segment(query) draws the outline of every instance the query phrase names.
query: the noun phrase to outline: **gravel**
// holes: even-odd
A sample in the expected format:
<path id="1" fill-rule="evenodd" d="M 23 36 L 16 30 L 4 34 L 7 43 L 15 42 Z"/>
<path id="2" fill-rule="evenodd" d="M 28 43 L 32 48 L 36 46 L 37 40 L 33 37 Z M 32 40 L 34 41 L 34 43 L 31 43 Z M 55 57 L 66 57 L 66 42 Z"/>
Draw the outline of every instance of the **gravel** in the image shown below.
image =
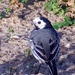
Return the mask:
<path id="1" fill-rule="evenodd" d="M 62 21 L 65 19 L 61 16 L 57 15 L 53 15 L 53 13 L 51 12 L 47 12 L 43 6 L 45 4 L 45 0 L 44 2 L 42 1 L 35 1 L 37 2 L 32 2 L 29 6 L 29 4 L 26 5 L 22 8 L 14 10 L 14 11 L 11 15 L 11 16 L 7 18 L 2 18 L 4 19 L 0 20 L 0 75 L 49 75 L 49 70 L 47 66 L 48 65 L 42 64 L 42 65 L 39 71 L 38 71 L 38 67 L 32 66 L 37 62 L 38 62 L 33 56 L 31 52 L 29 56 L 26 56 L 26 55 L 28 51 L 29 50 L 30 50 L 29 44 L 28 40 L 29 42 L 29 36 L 31 31 L 32 31 L 34 27 L 35 26 L 31 25 L 31 20 L 38 16 L 42 15 L 43 16 L 49 19 L 51 21 L 52 25 L 53 23 Z M 60 50 L 59 54 L 57 58 L 57 66 L 59 75 L 75 75 L 75 57 L 74 59 L 75 53 L 75 26 L 68 26 L 70 27 L 65 27 L 57 30 L 58 34 L 59 32 L 60 40 Z M 8 6 L 8 0 L 3 0 L 2 4 L 1 2 L 0 5 L 0 11 L 5 11 L 5 10 Z M 13 28 L 14 32 L 10 32 L 10 28 Z M 35 74 L 37 71 L 40 73 Z"/>

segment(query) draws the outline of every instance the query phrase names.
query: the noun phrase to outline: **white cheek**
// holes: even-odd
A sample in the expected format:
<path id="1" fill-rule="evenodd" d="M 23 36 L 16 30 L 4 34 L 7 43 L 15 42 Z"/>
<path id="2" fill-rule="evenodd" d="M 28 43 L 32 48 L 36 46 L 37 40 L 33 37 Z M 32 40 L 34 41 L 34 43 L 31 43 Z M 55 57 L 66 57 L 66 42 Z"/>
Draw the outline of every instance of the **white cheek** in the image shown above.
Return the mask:
<path id="1" fill-rule="evenodd" d="M 45 26 L 46 25 L 40 24 L 39 23 L 38 28 L 43 29 Z"/>
<path id="2" fill-rule="evenodd" d="M 41 29 L 43 29 L 46 25 L 46 24 L 42 19 L 41 21 L 39 17 L 33 20 L 33 21 L 36 26 Z M 38 21 L 42 22 L 40 23 L 42 24 L 38 24 Z"/>
<path id="3" fill-rule="evenodd" d="M 41 20 L 41 24 L 36 24 L 37 27 L 41 29 L 43 29 L 46 25 L 46 23 L 42 21 Z"/>

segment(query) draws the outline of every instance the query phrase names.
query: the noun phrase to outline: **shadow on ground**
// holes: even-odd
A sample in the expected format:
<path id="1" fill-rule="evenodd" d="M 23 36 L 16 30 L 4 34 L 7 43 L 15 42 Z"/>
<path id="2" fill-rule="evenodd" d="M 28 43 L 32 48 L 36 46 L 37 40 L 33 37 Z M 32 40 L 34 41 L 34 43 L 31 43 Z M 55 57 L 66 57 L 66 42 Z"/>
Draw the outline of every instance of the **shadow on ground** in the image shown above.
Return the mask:
<path id="1" fill-rule="evenodd" d="M 20 55 L 16 57 L 17 58 L 11 61 L 7 62 L 5 62 L 5 63 L 0 65 L 0 75 L 3 75 L 1 74 L 6 75 L 26 75 L 24 74 L 28 75 L 32 75 L 33 74 L 34 75 L 38 73 L 38 71 L 43 74 L 45 73 L 45 75 L 49 75 L 48 74 L 45 70 L 44 72 L 44 69 L 48 70 L 49 69 L 45 66 L 47 65 L 43 66 L 43 64 L 41 64 L 40 72 L 38 69 L 38 66 L 34 66 L 34 62 L 35 64 L 37 62 L 33 56 L 29 56 L 27 59 L 23 54 L 20 54 Z"/>
<path id="2" fill-rule="evenodd" d="M 49 75 L 49 70 L 47 66 L 48 65 L 43 64 L 42 63 L 39 71 L 38 66 L 34 66 L 34 64 L 38 62 L 33 56 L 26 57 L 24 54 L 20 53 L 19 54 L 19 55 L 14 58 L 16 59 L 12 60 L 11 60 L 8 62 L 2 61 L 5 63 L 1 64 L 0 65 L 0 75 L 37 75 L 39 72 L 40 74 L 41 75 L 43 74 L 44 75 Z M 67 48 L 62 45 L 60 45 L 60 50 L 59 54 L 57 58 L 57 66 L 59 75 L 75 75 L 75 50 L 74 52 L 75 48 L 75 44 L 73 42 L 70 47 L 71 48 Z M 63 33 L 60 32 L 59 34 L 60 40 L 62 36 L 63 38 Z M 70 42 L 72 40 L 70 39 L 66 39 Z"/>
<path id="3" fill-rule="evenodd" d="M 71 39 L 68 35 L 67 37 L 65 37 L 67 41 L 68 43 L 65 44 L 71 43 L 70 46 L 69 48 L 65 47 L 65 45 L 61 44 L 60 45 L 60 50 L 58 62 L 57 64 L 58 68 L 59 75 L 75 75 L 75 43 L 72 43 L 73 42 L 72 37 Z M 63 36 L 64 39 L 64 37 L 63 35 L 65 34 L 60 32 L 59 35 L 59 36 L 61 40 Z M 64 42 L 66 42 L 65 40 Z"/>

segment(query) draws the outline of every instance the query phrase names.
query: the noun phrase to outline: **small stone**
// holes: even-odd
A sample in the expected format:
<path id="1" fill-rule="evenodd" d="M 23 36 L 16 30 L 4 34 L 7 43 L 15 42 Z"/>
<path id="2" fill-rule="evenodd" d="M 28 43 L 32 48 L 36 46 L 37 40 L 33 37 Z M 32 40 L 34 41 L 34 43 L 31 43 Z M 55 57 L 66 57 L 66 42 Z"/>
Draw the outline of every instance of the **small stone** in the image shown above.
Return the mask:
<path id="1" fill-rule="evenodd" d="M 65 45 L 66 48 L 70 48 L 71 44 L 70 46 L 70 43 L 69 43 Z"/>
<path id="2" fill-rule="evenodd" d="M 68 55 L 66 54 L 61 56 L 60 55 L 59 61 L 66 59 Z"/>

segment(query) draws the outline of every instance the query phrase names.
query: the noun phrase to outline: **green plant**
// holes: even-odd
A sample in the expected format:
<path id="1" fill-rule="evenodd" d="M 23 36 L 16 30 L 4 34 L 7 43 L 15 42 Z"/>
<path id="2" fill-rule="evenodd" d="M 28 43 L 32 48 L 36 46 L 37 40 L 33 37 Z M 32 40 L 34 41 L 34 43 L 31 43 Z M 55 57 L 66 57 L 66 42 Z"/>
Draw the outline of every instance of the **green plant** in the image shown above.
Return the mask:
<path id="1" fill-rule="evenodd" d="M 9 32 L 13 33 L 14 31 L 14 30 L 11 26 L 9 29 Z"/>
<path id="2" fill-rule="evenodd" d="M 73 20 L 71 20 L 67 15 L 66 17 L 65 15 L 64 20 L 63 22 L 58 22 L 53 24 L 53 26 L 56 30 L 57 29 L 61 28 L 65 26 L 69 26 L 73 24 L 75 24 L 75 19 Z"/>
<path id="3" fill-rule="evenodd" d="M 12 40 L 13 38 L 14 29 L 11 27 L 9 29 L 10 35 L 10 39 L 8 40 Z"/>
<path id="4" fill-rule="evenodd" d="M 7 9 L 6 7 L 6 13 L 12 12 L 10 11 L 12 10 L 8 7 Z"/>
<path id="5" fill-rule="evenodd" d="M 47 4 L 46 2 L 44 6 L 48 12 L 51 11 L 53 11 L 53 15 L 54 14 L 60 13 L 59 14 L 64 16 L 66 12 L 70 11 L 69 10 L 69 7 L 65 7 L 67 6 L 64 4 L 59 6 L 57 2 L 57 0 L 51 0 L 47 2 Z"/>
<path id="6" fill-rule="evenodd" d="M 7 14 L 12 11 L 11 10 L 10 8 L 6 8 L 6 12 L 2 11 L 1 13 L 0 11 L 0 19 L 1 19 L 6 17 L 6 13 Z"/>
<path id="7" fill-rule="evenodd" d="M 56 0 L 50 0 L 52 1 L 48 1 L 44 6 L 45 7 L 47 11 L 51 11 L 59 7 L 58 6 L 58 5 Z"/>
<path id="8" fill-rule="evenodd" d="M 19 0 L 19 3 L 27 2 L 29 0 Z"/>
<path id="9" fill-rule="evenodd" d="M 3 1 L 1 0 L 0 0 L 1 3 Z"/>
<path id="10" fill-rule="evenodd" d="M 26 53 L 26 57 L 29 57 L 30 56 L 30 52 L 31 52 L 29 48 Z"/>
<path id="11" fill-rule="evenodd" d="M 47 2 L 44 6 L 45 7 L 47 11 L 53 11 L 54 14 L 58 13 L 58 12 L 60 9 L 58 5 L 57 0 L 51 0 Z"/>

